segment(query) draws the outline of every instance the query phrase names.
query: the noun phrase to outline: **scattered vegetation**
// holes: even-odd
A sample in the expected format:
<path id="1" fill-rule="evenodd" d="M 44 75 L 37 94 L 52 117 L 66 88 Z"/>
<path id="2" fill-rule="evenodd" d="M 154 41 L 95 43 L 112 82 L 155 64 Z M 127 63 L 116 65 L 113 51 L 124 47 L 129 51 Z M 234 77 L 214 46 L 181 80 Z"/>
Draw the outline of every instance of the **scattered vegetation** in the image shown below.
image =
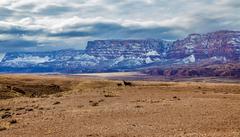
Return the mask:
<path id="1" fill-rule="evenodd" d="M 94 107 L 99 105 L 99 102 L 92 101 L 91 100 L 90 105 Z"/>
<path id="2" fill-rule="evenodd" d="M 17 120 L 16 119 L 12 119 L 8 122 L 11 124 L 16 124 L 17 122 Z"/>
<path id="3" fill-rule="evenodd" d="M 53 105 L 57 105 L 61 103 L 62 102 L 57 101 L 53 103 Z"/>
<path id="4" fill-rule="evenodd" d="M 111 92 L 108 92 L 104 94 L 104 97 L 117 97 L 120 96 L 115 93 Z"/>
<path id="5" fill-rule="evenodd" d="M 7 130 L 7 128 L 2 126 L 0 126 L 0 131 Z"/>
<path id="6" fill-rule="evenodd" d="M 143 108 L 143 106 L 142 105 L 139 105 L 135 106 L 135 108 Z"/>

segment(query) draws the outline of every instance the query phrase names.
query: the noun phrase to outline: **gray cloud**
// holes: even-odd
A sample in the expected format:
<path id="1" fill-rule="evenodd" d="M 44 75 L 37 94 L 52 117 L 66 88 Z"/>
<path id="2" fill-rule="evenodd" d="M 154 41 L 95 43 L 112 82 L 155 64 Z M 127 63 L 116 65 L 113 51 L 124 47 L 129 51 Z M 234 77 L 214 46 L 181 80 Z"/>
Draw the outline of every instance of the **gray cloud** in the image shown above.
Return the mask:
<path id="1" fill-rule="evenodd" d="M 28 35 L 37 35 L 43 33 L 42 30 L 33 30 L 20 27 L 16 26 L 13 26 L 13 27 L 6 29 L 4 29 L 0 30 L 0 34 L 15 35 L 15 36 Z"/>
<path id="2" fill-rule="evenodd" d="M 47 50 L 62 48 L 83 48 L 84 43 L 88 40 L 103 39 L 138 39 L 142 38 L 175 39 L 180 39 L 190 33 L 204 33 L 223 29 L 236 30 L 240 30 L 240 2 L 237 0 L 203 0 L 199 1 L 193 0 L 177 0 L 173 1 L 163 0 L 123 0 L 119 1 L 113 0 L 60 0 L 56 2 L 55 0 L 43 0 L 39 1 L 33 0 L 0 0 L 0 40 L 4 40 L 14 39 L 20 43 L 20 46 L 12 41 L 0 43 L 1 52 L 4 51 L 17 49 L 38 50 L 38 46 Z M 31 49 L 28 45 L 32 45 Z M 29 43 L 25 41 L 31 41 Z"/>
<path id="3" fill-rule="evenodd" d="M 55 16 L 61 14 L 67 13 L 72 11 L 74 10 L 78 10 L 74 8 L 69 6 L 57 5 L 47 5 L 44 7 L 42 7 L 38 9 L 36 10 L 38 11 L 34 11 L 38 14 L 43 14 L 41 15 L 52 16 L 50 15 Z"/>
<path id="4" fill-rule="evenodd" d="M 12 52 L 21 51 L 25 51 L 30 48 L 36 47 L 37 45 L 38 44 L 34 41 L 28 41 L 24 40 L 14 39 L 15 40 L 10 40 L 0 41 L 0 52 L 7 52 L 5 51 Z"/>
<path id="5" fill-rule="evenodd" d="M 4 7 L 0 7 L 0 20 L 6 19 L 7 18 L 13 14 L 13 11 Z"/>

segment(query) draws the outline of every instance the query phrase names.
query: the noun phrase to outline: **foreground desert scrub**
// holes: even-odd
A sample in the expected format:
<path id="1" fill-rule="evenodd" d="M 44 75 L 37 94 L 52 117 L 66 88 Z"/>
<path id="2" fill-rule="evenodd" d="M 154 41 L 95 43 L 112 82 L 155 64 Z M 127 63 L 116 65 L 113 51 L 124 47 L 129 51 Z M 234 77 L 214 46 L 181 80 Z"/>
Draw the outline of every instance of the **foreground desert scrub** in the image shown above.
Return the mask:
<path id="1" fill-rule="evenodd" d="M 13 75 L 4 75 L 0 77 L 0 95 L 2 99 L 0 99 L 0 136 L 8 137 L 21 136 L 52 136 L 56 137 L 63 136 L 91 136 L 96 137 L 100 136 L 107 137 L 111 136 L 118 137 L 128 137 L 137 136 L 141 137 L 152 136 L 150 137 L 181 136 L 191 137 L 200 136 L 212 136 L 216 137 L 229 136 L 240 136 L 240 86 L 237 82 L 228 84 L 224 83 L 186 82 L 163 82 L 141 81 L 131 81 L 131 86 L 124 86 L 122 81 L 115 81 L 103 79 L 88 79 L 81 77 L 53 76 Z M 10 91 L 7 86 L 11 86 Z M 7 95 L 8 99 L 4 99 Z"/>

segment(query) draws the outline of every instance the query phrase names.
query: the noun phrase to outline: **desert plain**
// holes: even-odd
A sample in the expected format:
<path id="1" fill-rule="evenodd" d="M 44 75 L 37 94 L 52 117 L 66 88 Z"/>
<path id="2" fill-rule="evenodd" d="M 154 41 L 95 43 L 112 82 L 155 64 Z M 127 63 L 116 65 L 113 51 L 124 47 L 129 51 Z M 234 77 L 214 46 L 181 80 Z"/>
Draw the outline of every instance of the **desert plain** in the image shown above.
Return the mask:
<path id="1" fill-rule="evenodd" d="M 116 79 L 81 76 L 47 75 L 14 75 L 0 75 L 0 137 L 86 137 L 184 137 L 240 137 L 240 85 L 238 80 L 223 82 L 197 80 L 199 81 L 164 81 L 158 80 L 156 81 L 132 80 L 127 79 L 130 84 L 125 86 L 122 80 L 124 78 Z"/>

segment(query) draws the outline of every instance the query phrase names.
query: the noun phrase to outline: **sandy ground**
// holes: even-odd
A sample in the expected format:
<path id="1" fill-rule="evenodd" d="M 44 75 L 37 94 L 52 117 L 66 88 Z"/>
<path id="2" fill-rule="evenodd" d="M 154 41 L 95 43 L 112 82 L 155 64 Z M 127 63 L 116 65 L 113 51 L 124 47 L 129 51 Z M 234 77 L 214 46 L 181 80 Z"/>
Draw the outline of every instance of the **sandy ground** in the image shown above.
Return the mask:
<path id="1" fill-rule="evenodd" d="M 71 79 L 77 82 L 71 90 L 55 94 L 32 98 L 23 96 L 9 99 L 4 99 L 0 100 L 0 112 L 1 116 L 5 116 L 10 113 L 9 117 L 0 118 L 0 136 L 5 137 L 41 137 L 45 136 L 50 137 L 159 137 L 163 136 L 182 137 L 240 137 L 240 84 L 229 84 L 181 82 L 154 82 L 136 81 L 131 83 L 135 86 L 118 86 L 119 81 L 84 79 L 76 79 Z M 58 77 L 58 79 L 66 79 L 64 78 Z"/>

